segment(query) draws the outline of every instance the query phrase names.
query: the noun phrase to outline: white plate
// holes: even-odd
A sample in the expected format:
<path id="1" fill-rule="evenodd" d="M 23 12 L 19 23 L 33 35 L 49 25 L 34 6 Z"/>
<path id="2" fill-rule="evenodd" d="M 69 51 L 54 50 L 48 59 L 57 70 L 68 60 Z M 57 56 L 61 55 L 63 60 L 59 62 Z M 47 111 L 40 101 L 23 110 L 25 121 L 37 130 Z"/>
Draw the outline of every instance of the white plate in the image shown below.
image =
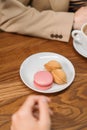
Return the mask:
<path id="1" fill-rule="evenodd" d="M 38 92 L 47 93 L 52 93 L 61 91 L 65 89 L 73 82 L 75 75 L 75 70 L 72 64 L 68 59 L 61 55 L 54 53 L 48 52 L 44 52 L 42 53 L 38 53 L 30 56 L 26 59 L 25 59 L 20 68 L 20 76 L 25 85 L 32 89 L 33 90 Z M 51 60 L 55 60 L 60 62 L 66 74 L 67 78 L 67 83 L 62 85 L 59 85 L 55 83 L 53 83 L 53 85 L 50 89 L 46 90 L 40 90 L 34 87 L 33 79 L 34 75 L 37 71 L 44 70 L 45 70 L 44 65 L 46 63 Z"/>
<path id="2" fill-rule="evenodd" d="M 86 51 L 87 46 L 85 49 L 84 46 L 82 44 L 77 42 L 78 41 L 73 40 L 73 45 L 76 51 L 81 55 L 86 58 L 87 58 L 87 49 Z"/>

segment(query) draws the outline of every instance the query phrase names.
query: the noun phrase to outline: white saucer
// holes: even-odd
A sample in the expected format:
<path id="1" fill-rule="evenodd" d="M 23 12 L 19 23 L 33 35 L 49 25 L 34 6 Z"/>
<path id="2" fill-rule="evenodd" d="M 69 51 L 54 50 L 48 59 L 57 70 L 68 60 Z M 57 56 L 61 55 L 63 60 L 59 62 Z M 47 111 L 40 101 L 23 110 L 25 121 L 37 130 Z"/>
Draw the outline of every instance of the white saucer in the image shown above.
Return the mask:
<path id="1" fill-rule="evenodd" d="M 77 42 L 78 41 L 73 40 L 73 45 L 76 51 L 81 55 L 86 58 L 87 58 L 87 51 L 83 46 L 82 44 Z M 87 47 L 86 46 L 86 48 L 87 48 Z"/>
<path id="2" fill-rule="evenodd" d="M 70 61 L 68 59 L 61 55 L 54 53 L 48 52 L 44 52 L 42 53 L 38 53 L 30 56 L 26 59 L 25 59 L 20 68 L 20 76 L 25 85 L 31 89 L 38 92 L 45 93 L 52 93 L 61 91 L 65 89 L 73 82 L 75 75 L 75 71 L 74 67 Z M 46 63 L 51 60 L 55 60 L 60 62 L 62 66 L 64 71 L 65 71 L 67 78 L 67 83 L 62 85 L 59 85 L 55 83 L 53 83 L 53 85 L 50 89 L 46 90 L 40 90 L 34 87 L 33 79 L 34 75 L 37 71 L 44 70 L 45 70 L 44 65 Z"/>

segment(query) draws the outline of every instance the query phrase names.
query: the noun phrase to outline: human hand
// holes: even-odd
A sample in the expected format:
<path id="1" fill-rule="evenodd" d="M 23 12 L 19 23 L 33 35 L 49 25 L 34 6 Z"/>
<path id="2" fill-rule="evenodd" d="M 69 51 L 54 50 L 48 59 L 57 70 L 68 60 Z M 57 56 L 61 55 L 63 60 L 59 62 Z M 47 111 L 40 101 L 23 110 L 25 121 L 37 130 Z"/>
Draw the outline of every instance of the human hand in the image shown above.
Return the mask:
<path id="1" fill-rule="evenodd" d="M 74 19 L 73 29 L 81 29 L 81 26 L 85 23 L 87 22 L 87 6 L 83 7 L 82 7 L 75 12 Z"/>
<path id="2" fill-rule="evenodd" d="M 50 116 L 51 112 L 49 108 L 48 103 L 50 100 L 50 99 L 44 96 L 38 96 L 32 95 L 34 96 L 29 96 L 22 106 L 12 117 L 12 121 L 11 130 L 50 130 L 51 126 L 51 121 Z"/>

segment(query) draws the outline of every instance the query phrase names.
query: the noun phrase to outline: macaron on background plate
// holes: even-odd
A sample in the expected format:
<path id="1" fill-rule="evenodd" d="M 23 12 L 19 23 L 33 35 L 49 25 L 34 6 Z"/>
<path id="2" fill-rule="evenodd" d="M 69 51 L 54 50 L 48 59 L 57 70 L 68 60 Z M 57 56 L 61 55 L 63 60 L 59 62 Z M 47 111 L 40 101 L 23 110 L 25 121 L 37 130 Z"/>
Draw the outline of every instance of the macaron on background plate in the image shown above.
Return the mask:
<path id="1" fill-rule="evenodd" d="M 35 87 L 41 90 L 46 90 L 52 87 L 53 81 L 53 77 L 51 73 L 47 71 L 39 71 L 35 73 L 34 78 L 34 83 Z"/>

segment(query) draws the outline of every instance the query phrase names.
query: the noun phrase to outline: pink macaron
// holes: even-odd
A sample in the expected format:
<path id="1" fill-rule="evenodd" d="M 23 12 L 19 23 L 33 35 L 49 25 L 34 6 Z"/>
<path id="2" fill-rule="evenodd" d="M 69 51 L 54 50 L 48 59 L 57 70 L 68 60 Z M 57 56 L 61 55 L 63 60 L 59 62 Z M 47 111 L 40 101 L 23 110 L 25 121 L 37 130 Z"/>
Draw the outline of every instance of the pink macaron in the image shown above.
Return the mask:
<path id="1" fill-rule="evenodd" d="M 34 78 L 34 83 L 35 87 L 42 90 L 46 90 L 52 87 L 53 81 L 53 77 L 51 73 L 47 71 L 39 71 L 35 73 Z"/>

